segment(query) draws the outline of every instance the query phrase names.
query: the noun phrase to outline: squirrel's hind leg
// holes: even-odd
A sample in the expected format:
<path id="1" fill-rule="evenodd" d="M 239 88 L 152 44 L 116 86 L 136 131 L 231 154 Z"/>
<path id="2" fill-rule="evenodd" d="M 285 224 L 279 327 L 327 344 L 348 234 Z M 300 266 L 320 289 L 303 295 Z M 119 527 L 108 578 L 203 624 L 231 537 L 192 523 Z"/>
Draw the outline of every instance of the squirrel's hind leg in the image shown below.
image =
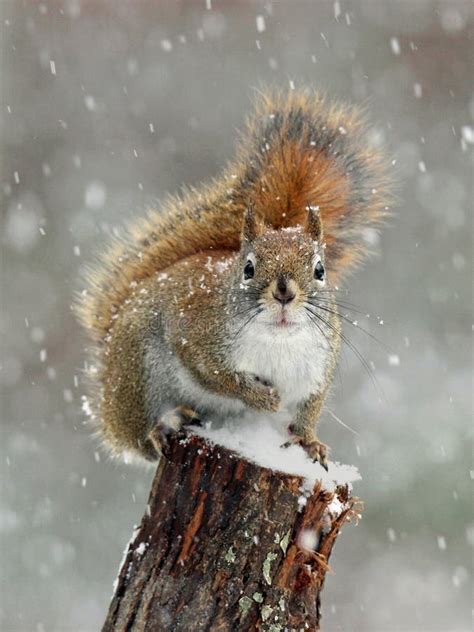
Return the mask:
<path id="1" fill-rule="evenodd" d="M 180 431 L 183 427 L 193 425 L 201 425 L 201 421 L 197 412 L 188 406 L 181 405 L 164 413 L 154 425 L 148 435 L 147 443 L 151 445 L 157 455 L 163 454 L 166 458 L 168 448 L 170 435 L 174 434 Z"/>

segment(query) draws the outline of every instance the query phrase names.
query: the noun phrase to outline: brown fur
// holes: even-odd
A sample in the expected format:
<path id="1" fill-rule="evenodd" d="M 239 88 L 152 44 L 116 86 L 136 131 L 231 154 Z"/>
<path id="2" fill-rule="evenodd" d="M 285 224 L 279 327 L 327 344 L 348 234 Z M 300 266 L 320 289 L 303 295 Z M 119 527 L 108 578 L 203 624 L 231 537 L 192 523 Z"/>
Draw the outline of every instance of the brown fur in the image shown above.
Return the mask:
<path id="1" fill-rule="evenodd" d="M 368 144 L 363 117 L 359 110 L 329 103 L 322 97 L 309 91 L 292 91 L 285 95 L 275 94 L 260 97 L 237 150 L 237 156 L 218 179 L 196 190 L 192 189 L 181 198 L 175 197 L 168 199 L 160 210 L 150 209 L 146 216 L 131 226 L 125 238 L 115 240 L 87 275 L 86 288 L 80 296 L 77 306 L 78 317 L 96 343 L 103 341 L 121 307 L 129 296 L 134 285 L 188 256 L 206 249 L 239 250 L 242 215 L 251 204 L 267 224 L 276 228 L 304 223 L 307 205 L 320 206 L 327 246 L 326 264 L 333 281 L 339 281 L 365 254 L 364 229 L 376 225 L 384 215 L 390 198 L 388 182 L 380 153 Z"/>
<path id="2" fill-rule="evenodd" d="M 268 305 L 276 301 L 282 276 L 288 279 L 283 291 L 293 292 L 294 305 L 302 307 L 314 285 L 313 264 L 315 241 L 332 286 L 360 260 L 365 251 L 364 230 L 377 224 L 385 213 L 389 195 L 380 154 L 369 148 L 360 112 L 332 104 L 309 92 L 292 92 L 285 96 L 261 97 L 239 145 L 235 161 L 229 165 L 220 178 L 179 198 L 170 198 L 160 211 L 150 210 L 147 216 L 130 227 L 126 238 L 116 239 L 87 275 L 87 287 L 78 300 L 77 311 L 95 346 L 96 372 L 90 370 L 93 418 L 100 423 L 101 435 L 114 454 L 129 451 L 153 461 L 166 443 L 161 420 L 150 417 L 165 414 L 161 407 L 173 398 L 175 417 L 192 417 L 193 396 L 176 387 L 176 366 L 183 367 L 206 392 L 242 401 L 249 408 L 276 412 L 281 398 L 272 386 L 249 373 L 235 371 L 228 359 L 236 330 L 229 334 L 228 325 L 236 322 L 231 299 L 238 296 L 247 255 L 253 251 L 260 262 L 251 286 Z M 315 426 L 335 369 L 340 343 L 340 321 L 329 293 L 324 295 L 327 323 L 325 332 L 331 351 L 323 384 L 298 406 L 292 426 L 293 441 L 301 443 L 311 457 L 326 465 L 327 448 L 315 435 Z M 283 231 L 279 229 L 296 225 L 305 226 L 303 231 Z M 220 260 L 226 270 L 217 273 L 212 263 Z"/>
<path id="3" fill-rule="evenodd" d="M 207 251 L 193 255 L 169 267 L 164 278 L 155 276 L 144 279 L 136 285 L 114 322 L 112 335 L 105 336 L 100 373 L 94 384 L 103 386 L 90 401 L 96 421 L 101 419 L 100 434 L 114 455 L 126 449 L 138 453 L 150 460 L 156 458 L 157 435 L 149 438 L 150 424 L 145 408 L 146 395 L 144 391 L 146 380 L 143 358 L 146 352 L 147 337 L 158 327 L 166 332 L 169 345 L 184 367 L 188 368 L 203 387 L 226 396 L 242 398 L 255 409 L 276 410 L 279 402 L 277 394 L 242 375 L 224 369 L 222 359 L 222 316 L 225 311 L 227 296 L 223 290 L 228 282 L 229 273 L 217 275 L 209 266 L 209 261 L 224 261 L 229 257 L 230 251 Z M 212 296 L 209 295 L 208 288 L 212 288 Z"/>

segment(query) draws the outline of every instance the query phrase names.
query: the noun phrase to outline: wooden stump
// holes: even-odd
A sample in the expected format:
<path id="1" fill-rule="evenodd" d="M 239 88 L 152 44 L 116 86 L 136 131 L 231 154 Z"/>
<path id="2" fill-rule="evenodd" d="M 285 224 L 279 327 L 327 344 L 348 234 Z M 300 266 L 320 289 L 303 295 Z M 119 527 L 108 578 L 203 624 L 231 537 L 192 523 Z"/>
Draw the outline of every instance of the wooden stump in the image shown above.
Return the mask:
<path id="1" fill-rule="evenodd" d="M 153 484 L 148 505 L 140 526 L 134 533 L 121 568 L 107 618 L 103 628 L 103 632 L 177 632 L 266 630 L 274 632 L 286 630 L 318 630 L 320 623 L 320 597 L 331 551 L 342 524 L 357 515 L 356 500 L 350 497 L 346 488 L 338 488 L 335 493 L 324 491 L 317 482 L 312 493 L 302 491 L 303 479 L 260 467 L 219 446 L 210 445 L 201 437 L 180 435 L 170 440 L 169 459 L 161 459 Z"/>

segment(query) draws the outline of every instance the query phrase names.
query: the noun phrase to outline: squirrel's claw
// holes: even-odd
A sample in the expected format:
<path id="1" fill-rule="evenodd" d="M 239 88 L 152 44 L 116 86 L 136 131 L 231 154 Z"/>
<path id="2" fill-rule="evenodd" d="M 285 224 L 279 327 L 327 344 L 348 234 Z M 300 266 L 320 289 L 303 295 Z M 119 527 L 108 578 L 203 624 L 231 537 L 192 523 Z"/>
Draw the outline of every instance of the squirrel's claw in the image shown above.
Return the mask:
<path id="1" fill-rule="evenodd" d="M 269 381 L 262 378 L 261 379 L 258 375 L 254 377 L 255 381 L 260 383 L 264 386 L 266 387 L 273 388 L 273 384 Z"/>
<path id="2" fill-rule="evenodd" d="M 194 426 L 202 426 L 202 421 L 199 416 L 197 412 L 193 409 L 187 406 L 182 405 L 178 407 L 175 412 L 181 419 L 181 426 L 187 426 L 191 425 Z"/>
<path id="3" fill-rule="evenodd" d="M 328 446 L 317 439 L 312 439 L 308 440 L 296 435 L 294 435 L 287 441 L 280 446 L 283 448 L 287 448 L 294 444 L 299 445 L 304 449 L 308 456 L 313 462 L 318 462 L 328 473 L 328 462 L 327 455 L 329 450 Z"/>
<path id="4" fill-rule="evenodd" d="M 313 459 L 313 462 L 319 462 L 322 467 L 328 472 L 328 466 L 327 459 L 326 455 L 322 455 L 320 459 L 316 458 Z"/>
<path id="5" fill-rule="evenodd" d="M 201 427 L 202 423 L 196 411 L 185 405 L 181 405 L 165 413 L 153 427 L 149 433 L 148 437 L 154 446 L 156 450 L 166 457 L 169 450 L 169 437 L 173 434 L 181 431 L 187 426 L 195 425 Z"/>
<path id="6" fill-rule="evenodd" d="M 171 429 L 160 422 L 157 422 L 152 428 L 149 433 L 148 436 L 149 441 L 151 442 L 157 453 L 167 457 L 169 450 L 169 436 Z"/>
<path id="7" fill-rule="evenodd" d="M 318 462 L 328 473 L 328 462 L 327 457 L 328 447 L 323 443 L 316 439 L 306 444 L 303 443 L 302 446 L 313 461 L 314 462 Z"/>
<path id="8" fill-rule="evenodd" d="M 254 376 L 254 383 L 256 386 L 256 392 L 257 394 L 255 404 L 255 409 L 273 412 L 277 412 L 280 406 L 280 396 L 277 390 L 272 383 L 257 376 Z"/>

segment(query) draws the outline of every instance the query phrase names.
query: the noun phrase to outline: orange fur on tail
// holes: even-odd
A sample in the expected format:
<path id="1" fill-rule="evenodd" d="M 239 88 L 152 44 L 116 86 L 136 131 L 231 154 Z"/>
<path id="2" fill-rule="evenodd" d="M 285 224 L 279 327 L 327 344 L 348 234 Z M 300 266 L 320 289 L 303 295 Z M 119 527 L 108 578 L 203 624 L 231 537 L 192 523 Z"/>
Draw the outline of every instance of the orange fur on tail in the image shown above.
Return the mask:
<path id="1" fill-rule="evenodd" d="M 288 94 L 260 96 L 237 150 L 237 156 L 218 179 L 179 198 L 171 198 L 158 210 L 149 210 L 146 216 L 130 226 L 126 238 L 115 240 L 87 274 L 85 290 L 81 293 L 77 308 L 80 319 L 95 341 L 100 342 L 109 330 L 115 315 L 135 283 L 200 250 L 212 248 L 235 250 L 239 248 L 243 212 L 252 205 L 268 225 L 278 228 L 303 223 L 308 205 L 320 207 L 326 244 L 326 265 L 332 282 L 336 282 L 359 262 L 366 251 L 367 230 L 377 225 L 386 213 L 391 194 L 387 160 L 383 153 L 370 143 L 367 127 L 359 110 L 331 103 L 322 97 L 309 91 L 292 91 Z"/>

